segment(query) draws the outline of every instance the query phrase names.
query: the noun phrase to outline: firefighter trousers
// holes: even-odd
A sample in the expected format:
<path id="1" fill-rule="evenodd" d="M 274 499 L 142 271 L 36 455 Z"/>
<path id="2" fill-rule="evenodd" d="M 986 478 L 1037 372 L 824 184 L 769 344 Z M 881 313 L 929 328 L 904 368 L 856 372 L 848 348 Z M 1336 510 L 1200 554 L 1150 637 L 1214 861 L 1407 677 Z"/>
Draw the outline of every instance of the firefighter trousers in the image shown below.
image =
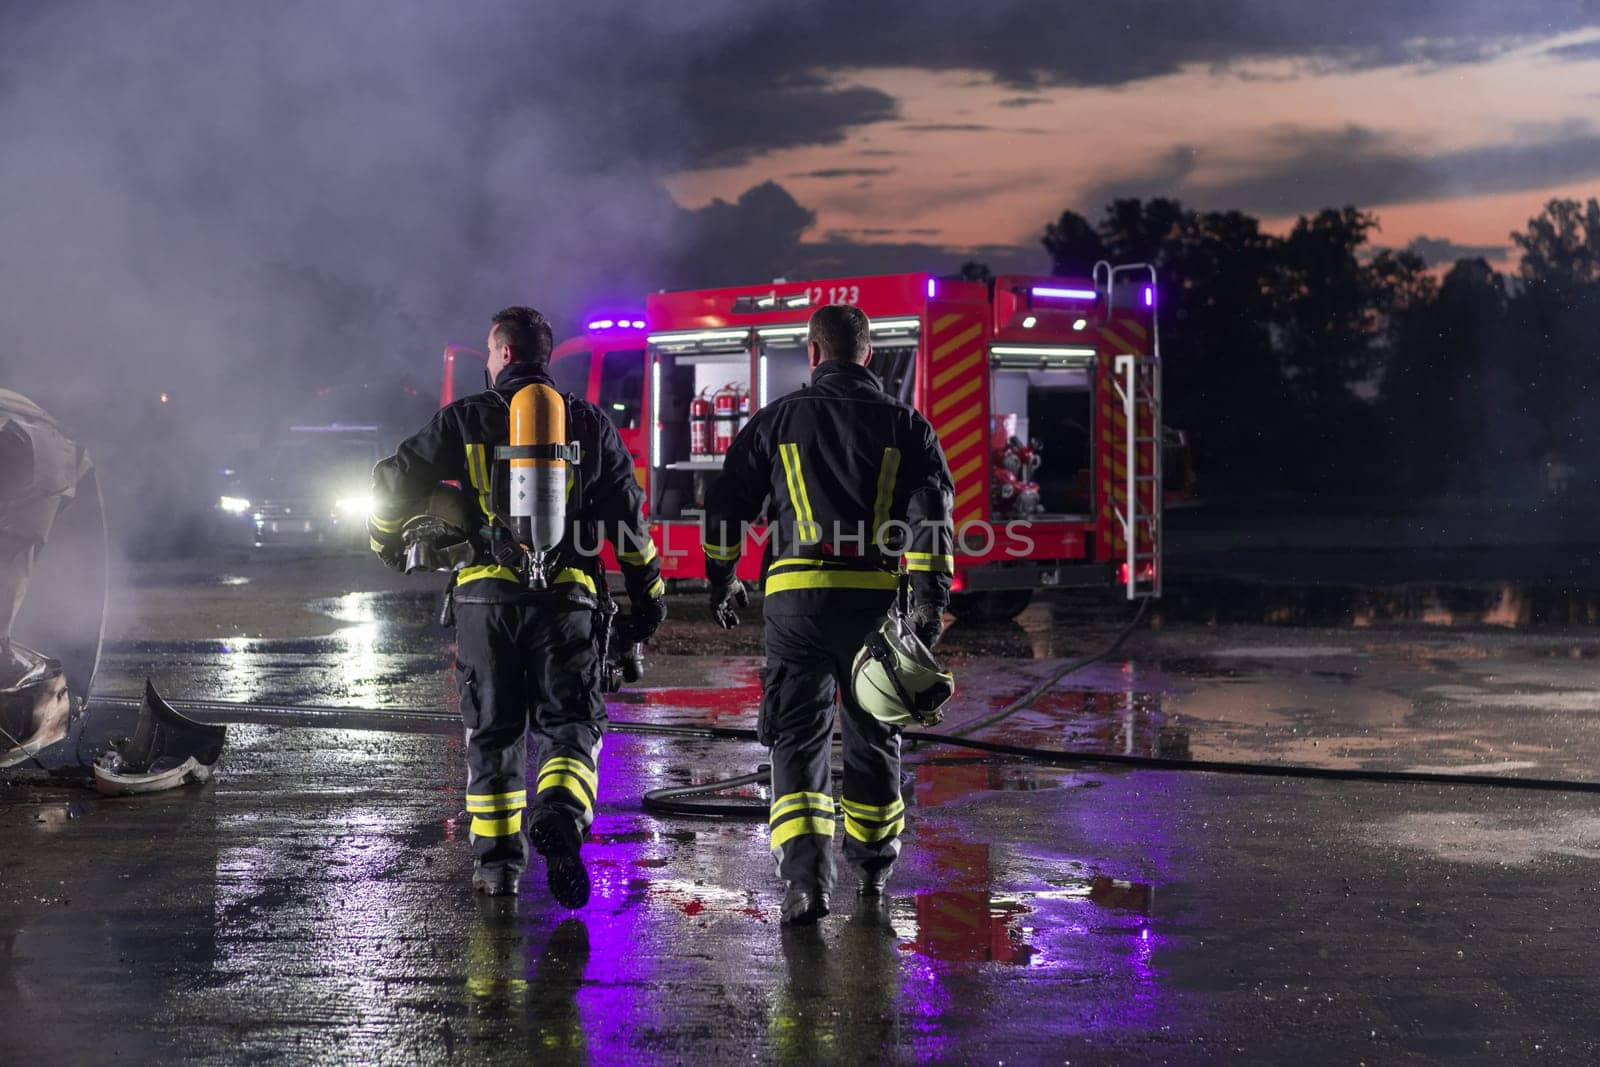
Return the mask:
<path id="1" fill-rule="evenodd" d="M 849 689 L 852 662 L 868 634 L 883 624 L 883 611 L 844 610 L 791 616 L 770 614 L 765 617 L 766 665 L 758 734 L 771 751 L 772 797 L 769 820 L 770 844 L 781 878 L 825 892 L 832 892 L 835 877 L 831 845 L 837 816 L 842 808 L 845 857 L 865 874 L 890 868 L 899 854 L 905 809 L 900 795 L 900 729 L 882 724 L 857 706 Z M 843 796 L 836 807 L 832 790 L 830 756 L 836 698 L 843 741 Z"/>
<path id="2" fill-rule="evenodd" d="M 598 653 L 593 636 L 594 609 L 567 601 L 548 603 L 485 603 L 457 599 L 455 610 L 457 639 L 456 672 L 466 739 L 467 782 L 466 803 L 475 858 L 480 867 L 526 869 L 528 859 L 527 825 L 548 818 L 564 820 L 581 841 L 591 827 L 597 790 L 597 763 L 607 719 L 600 684 Z M 536 772 L 530 805 L 527 766 L 527 736 L 531 731 L 536 743 Z"/>

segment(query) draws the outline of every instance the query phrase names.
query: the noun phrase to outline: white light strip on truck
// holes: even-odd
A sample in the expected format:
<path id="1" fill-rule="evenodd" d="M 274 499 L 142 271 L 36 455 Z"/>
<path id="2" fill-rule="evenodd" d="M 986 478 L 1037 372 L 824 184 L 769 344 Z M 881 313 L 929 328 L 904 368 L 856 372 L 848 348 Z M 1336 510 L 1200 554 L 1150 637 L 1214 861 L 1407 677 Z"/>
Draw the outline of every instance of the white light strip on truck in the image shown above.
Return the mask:
<path id="1" fill-rule="evenodd" d="M 920 319 L 914 318 L 889 318 L 877 320 L 871 323 L 872 332 L 911 329 L 917 328 L 920 324 Z"/>
<path id="2" fill-rule="evenodd" d="M 659 467 L 661 463 L 661 434 L 662 424 L 660 403 L 661 387 L 661 366 L 658 358 L 653 358 L 651 365 L 652 372 L 651 389 L 651 467 Z"/>
<path id="3" fill-rule="evenodd" d="M 1068 347 L 1033 345 L 995 345 L 990 348 L 990 354 L 1004 356 L 1047 357 L 1093 357 L 1097 354 L 1095 348 L 1083 347 Z"/>
<path id="4" fill-rule="evenodd" d="M 793 338 L 805 336 L 809 329 L 809 325 L 796 325 L 792 326 L 773 326 L 757 327 L 756 334 L 763 339 L 776 338 Z"/>
<path id="5" fill-rule="evenodd" d="M 732 329 L 658 333 L 648 335 L 648 343 L 656 345 L 667 345 L 705 343 L 721 343 L 747 340 L 748 329 Z"/>

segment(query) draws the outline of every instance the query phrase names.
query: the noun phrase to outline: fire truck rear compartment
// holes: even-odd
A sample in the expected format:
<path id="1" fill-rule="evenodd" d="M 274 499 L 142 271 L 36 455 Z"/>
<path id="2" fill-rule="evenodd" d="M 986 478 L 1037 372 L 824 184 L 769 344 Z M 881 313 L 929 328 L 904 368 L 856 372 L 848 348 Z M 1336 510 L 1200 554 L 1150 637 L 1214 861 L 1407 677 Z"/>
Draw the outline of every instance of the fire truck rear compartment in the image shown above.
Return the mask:
<path id="1" fill-rule="evenodd" d="M 1091 373 L 1083 369 L 1032 369 L 993 369 L 991 379 L 992 446 L 1004 443 L 1002 429 L 1010 427 L 1010 434 L 1026 442 L 1031 438 L 1039 442 L 1042 461 L 1034 477 L 1040 488 L 1040 501 L 1045 510 L 1034 518 L 1089 521 L 1094 512 L 1093 473 L 1094 410 Z"/>
<path id="2" fill-rule="evenodd" d="M 721 470 L 722 456 L 698 457 L 691 453 L 690 404 L 698 396 L 710 397 L 719 389 L 731 385 L 748 391 L 750 358 L 746 351 L 661 355 L 659 410 L 654 414 L 660 426 L 657 468 L 653 471 L 651 514 L 661 521 L 683 520 L 685 510 L 701 508 L 707 483 Z"/>

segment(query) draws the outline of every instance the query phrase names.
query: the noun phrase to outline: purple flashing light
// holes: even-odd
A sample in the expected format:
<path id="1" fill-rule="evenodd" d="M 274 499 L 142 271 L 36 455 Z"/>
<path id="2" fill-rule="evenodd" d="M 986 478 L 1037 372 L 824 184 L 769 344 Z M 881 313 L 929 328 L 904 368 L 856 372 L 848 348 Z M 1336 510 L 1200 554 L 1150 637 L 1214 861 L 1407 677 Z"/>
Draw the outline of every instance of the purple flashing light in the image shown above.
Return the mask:
<path id="1" fill-rule="evenodd" d="M 1097 293 L 1092 289 L 1061 288 L 1051 287 L 1034 287 L 1031 291 L 1032 296 L 1037 297 L 1077 300 L 1093 300 L 1097 298 Z"/>
<path id="2" fill-rule="evenodd" d="M 930 278 L 927 281 L 927 296 L 930 300 L 936 296 L 936 279 Z"/>
<path id="3" fill-rule="evenodd" d="M 1145 286 L 1143 292 L 1143 297 L 1144 305 L 1148 308 L 1154 305 L 1154 286 Z"/>
<path id="4" fill-rule="evenodd" d="M 643 329 L 647 326 L 644 320 L 624 319 L 597 319 L 589 321 L 586 325 L 587 329 L 592 332 L 616 329 Z"/>

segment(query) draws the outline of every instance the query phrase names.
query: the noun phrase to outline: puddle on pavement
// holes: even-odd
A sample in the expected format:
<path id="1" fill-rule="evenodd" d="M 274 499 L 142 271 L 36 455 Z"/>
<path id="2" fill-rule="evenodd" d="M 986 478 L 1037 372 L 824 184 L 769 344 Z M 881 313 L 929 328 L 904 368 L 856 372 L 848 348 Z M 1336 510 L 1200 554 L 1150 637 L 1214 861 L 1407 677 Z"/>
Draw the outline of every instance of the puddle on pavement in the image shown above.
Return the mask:
<path id="1" fill-rule="evenodd" d="M 1510 629 L 1600 625 L 1600 591 L 1552 584 L 1485 583 L 1479 584 L 1441 584 L 1419 583 L 1379 588 L 1268 585 L 1225 581 L 1188 579 L 1169 585 L 1150 611 L 1152 626 L 1174 623 L 1237 624 L 1363 628 L 1413 624 L 1442 628 L 1483 627 Z"/>
<path id="2" fill-rule="evenodd" d="M 925 891 L 890 901 L 890 923 L 901 940 L 899 949 L 946 962 L 994 962 L 1025 966 L 1047 963 L 1048 953 L 1037 942 L 1041 929 L 1031 918 L 1046 909 L 1089 907 L 1077 916 L 1053 915 L 1048 920 L 1052 929 L 1074 935 L 1133 935 L 1148 942 L 1154 903 L 1154 887 L 1150 884 L 1097 875 L 1074 880 L 1052 879 L 1052 889 L 1003 893 L 988 888 L 965 891 Z M 1106 925 L 1110 917 L 1121 921 Z"/>
<path id="3" fill-rule="evenodd" d="M 1508 630 L 1600 626 L 1600 589 L 1514 583 L 1448 584 L 1419 583 L 1381 587 L 1279 585 L 1212 579 L 1186 579 L 1167 585 L 1162 598 L 1151 603 L 1146 624 L 1155 629 L 1175 625 L 1252 625 L 1362 629 L 1410 626 L 1437 629 L 1486 628 Z M 957 664 L 969 658 L 1046 659 L 1077 656 L 1107 645 L 1133 617 L 1133 607 L 1106 595 L 1075 592 L 1044 593 L 1013 620 L 977 623 L 957 620 L 941 641 L 941 650 Z"/>

